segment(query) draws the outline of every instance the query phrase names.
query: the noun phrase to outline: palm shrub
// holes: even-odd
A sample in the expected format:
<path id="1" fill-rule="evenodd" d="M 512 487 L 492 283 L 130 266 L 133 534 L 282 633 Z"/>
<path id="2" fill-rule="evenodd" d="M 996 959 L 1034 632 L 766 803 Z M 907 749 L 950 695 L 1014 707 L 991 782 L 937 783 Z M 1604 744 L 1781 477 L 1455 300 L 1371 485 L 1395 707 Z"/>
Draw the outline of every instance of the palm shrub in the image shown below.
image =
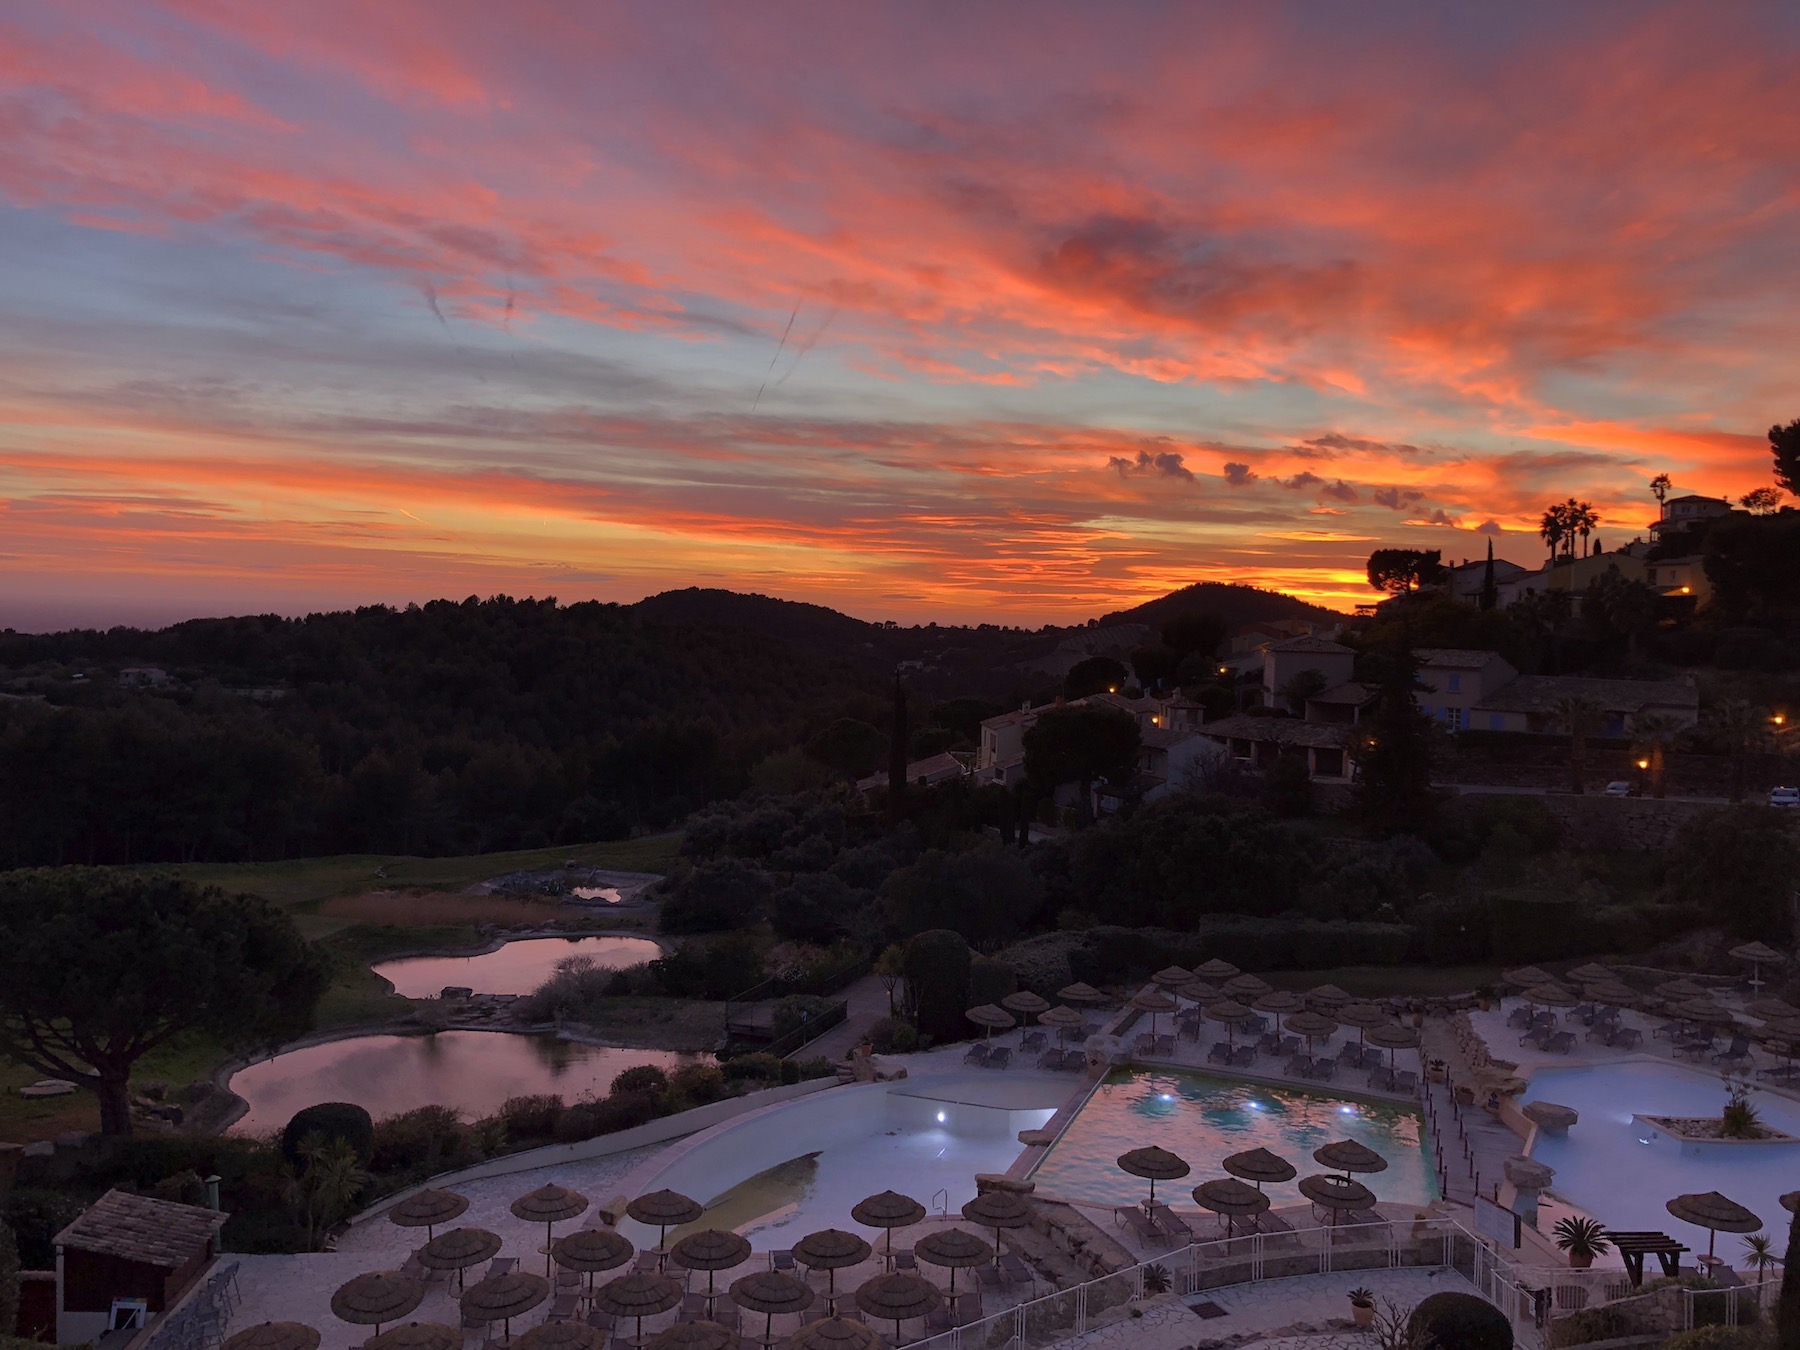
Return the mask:
<path id="1" fill-rule="evenodd" d="M 1597 1257 L 1605 1254 L 1612 1245 L 1602 1224 L 1591 1218 L 1580 1216 L 1567 1216 L 1557 1221 L 1553 1229 L 1555 1245 L 1569 1254 L 1572 1265 L 1587 1266 Z"/>

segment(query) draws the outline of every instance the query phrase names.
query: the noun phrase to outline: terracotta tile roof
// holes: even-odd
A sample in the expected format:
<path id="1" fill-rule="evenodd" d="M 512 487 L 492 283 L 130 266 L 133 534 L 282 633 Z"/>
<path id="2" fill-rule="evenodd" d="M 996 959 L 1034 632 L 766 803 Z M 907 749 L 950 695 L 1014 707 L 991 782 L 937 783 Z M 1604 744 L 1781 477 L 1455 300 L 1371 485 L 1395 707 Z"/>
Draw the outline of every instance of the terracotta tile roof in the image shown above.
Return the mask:
<path id="1" fill-rule="evenodd" d="M 100 1254 L 170 1269 L 183 1265 L 201 1252 L 227 1220 L 228 1215 L 208 1209 L 115 1190 L 104 1195 L 55 1237 L 56 1246 Z"/>
<path id="2" fill-rule="evenodd" d="M 1302 636 L 1271 644 L 1268 649 L 1275 652 L 1292 653 L 1342 654 L 1354 655 L 1353 649 L 1328 639 L 1314 636 Z"/>
<path id="3" fill-rule="evenodd" d="M 1348 705 L 1359 706 L 1376 698 L 1380 692 L 1379 686 L 1365 682 L 1349 681 L 1307 698 L 1307 703 L 1318 703 L 1330 705 Z"/>
<path id="4" fill-rule="evenodd" d="M 1463 669 L 1480 669 L 1498 656 L 1490 650 L 1463 649 L 1416 648 L 1412 654 L 1425 665 L 1432 667 Z"/>

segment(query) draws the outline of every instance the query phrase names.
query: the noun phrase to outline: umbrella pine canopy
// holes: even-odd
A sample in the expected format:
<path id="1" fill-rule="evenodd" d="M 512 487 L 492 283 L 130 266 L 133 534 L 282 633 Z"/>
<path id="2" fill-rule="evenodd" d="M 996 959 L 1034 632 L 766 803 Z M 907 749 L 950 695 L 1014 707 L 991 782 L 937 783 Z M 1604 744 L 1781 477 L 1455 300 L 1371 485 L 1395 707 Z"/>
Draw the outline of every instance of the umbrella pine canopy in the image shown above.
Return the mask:
<path id="1" fill-rule="evenodd" d="M 381 1323 L 398 1320 L 417 1309 L 425 1296 L 421 1282 L 398 1272 L 382 1271 L 357 1276 L 338 1288 L 329 1301 L 333 1314 L 341 1320 L 356 1325 L 373 1325 L 379 1330 Z"/>
<path id="2" fill-rule="evenodd" d="M 1259 1188 L 1263 1183 L 1276 1184 L 1292 1180 L 1299 1174 L 1294 1165 L 1265 1148 L 1258 1147 L 1228 1156 L 1222 1163 L 1222 1169 L 1233 1177 L 1255 1183 Z"/>
<path id="3" fill-rule="evenodd" d="M 317 1350 L 321 1340 L 320 1333 L 309 1326 L 292 1322 L 266 1322 L 235 1334 L 224 1343 L 224 1350 Z"/>
<path id="4" fill-rule="evenodd" d="M 361 1350 L 462 1350 L 463 1332 L 459 1329 L 433 1323 L 412 1322 L 392 1329 L 364 1342 Z"/>

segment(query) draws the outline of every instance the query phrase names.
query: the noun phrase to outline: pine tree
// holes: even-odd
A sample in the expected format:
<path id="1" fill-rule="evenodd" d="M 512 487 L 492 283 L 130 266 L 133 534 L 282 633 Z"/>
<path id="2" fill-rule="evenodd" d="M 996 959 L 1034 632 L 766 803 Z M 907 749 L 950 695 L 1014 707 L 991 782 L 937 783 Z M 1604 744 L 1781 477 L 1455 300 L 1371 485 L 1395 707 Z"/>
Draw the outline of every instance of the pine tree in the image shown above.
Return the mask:
<path id="1" fill-rule="evenodd" d="M 1435 803 L 1431 787 L 1431 721 L 1418 707 L 1414 697 L 1417 663 L 1407 644 L 1384 654 L 1380 692 L 1360 753 L 1359 805 L 1366 821 L 1381 834 L 1421 832 L 1431 817 Z"/>
<path id="2" fill-rule="evenodd" d="M 908 738 L 909 734 L 904 689 L 897 669 L 894 684 L 894 701 L 889 753 L 889 779 L 888 810 L 890 821 L 896 825 L 906 818 L 907 769 L 909 758 Z"/>
<path id="3" fill-rule="evenodd" d="M 1492 539 L 1487 541 L 1487 552 L 1482 585 L 1479 596 L 1479 610 L 1490 611 L 1497 607 L 1497 591 Z"/>

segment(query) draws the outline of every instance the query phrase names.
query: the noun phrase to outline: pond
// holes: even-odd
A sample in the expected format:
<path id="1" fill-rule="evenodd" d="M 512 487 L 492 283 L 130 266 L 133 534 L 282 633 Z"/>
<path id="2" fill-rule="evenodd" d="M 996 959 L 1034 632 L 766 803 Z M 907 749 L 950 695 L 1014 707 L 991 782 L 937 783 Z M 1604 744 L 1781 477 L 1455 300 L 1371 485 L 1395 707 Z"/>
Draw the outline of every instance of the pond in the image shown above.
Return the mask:
<path id="1" fill-rule="evenodd" d="M 508 1097 L 557 1093 L 567 1102 L 605 1095 L 615 1075 L 635 1065 L 650 1064 L 669 1070 L 706 1057 L 669 1051 L 591 1046 L 544 1036 L 478 1031 L 448 1031 L 424 1036 L 375 1035 L 351 1038 L 294 1050 L 244 1068 L 231 1077 L 229 1088 L 248 1102 L 248 1113 L 230 1128 L 233 1134 L 249 1134 L 281 1129 L 299 1108 L 327 1101 L 347 1101 L 363 1106 L 377 1119 L 431 1103 L 451 1107 L 470 1119 L 493 1113 Z"/>
<path id="2" fill-rule="evenodd" d="M 591 958 L 598 967 L 616 969 L 639 965 L 659 958 L 663 953 L 658 942 L 644 937 L 587 936 L 522 939 L 508 942 L 496 950 L 473 956 L 424 956 L 400 958 L 373 965 L 373 972 L 394 984 L 396 994 L 408 998 L 437 998 L 444 987 L 465 987 L 482 994 L 528 994 L 546 982 L 561 961 L 576 956 Z"/>

